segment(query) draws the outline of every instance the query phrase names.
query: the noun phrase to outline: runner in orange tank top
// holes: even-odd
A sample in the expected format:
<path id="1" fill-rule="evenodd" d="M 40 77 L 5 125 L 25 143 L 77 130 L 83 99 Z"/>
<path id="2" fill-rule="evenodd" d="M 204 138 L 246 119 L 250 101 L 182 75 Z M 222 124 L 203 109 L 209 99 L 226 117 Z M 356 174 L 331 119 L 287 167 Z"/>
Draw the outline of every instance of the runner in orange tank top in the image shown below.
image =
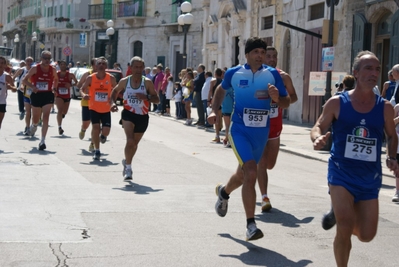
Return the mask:
<path id="1" fill-rule="evenodd" d="M 92 126 L 92 131 L 91 135 L 95 150 L 93 157 L 94 160 L 100 160 L 101 153 L 100 152 L 100 142 L 105 143 L 110 132 L 111 122 L 111 114 L 110 116 L 111 103 L 110 99 L 112 88 L 116 87 L 116 81 L 115 77 L 105 72 L 108 63 L 106 57 L 99 57 L 96 62 L 97 68 L 97 72 L 89 76 L 84 83 L 81 89 L 84 98 L 88 97 L 89 103 L 90 115 Z"/>

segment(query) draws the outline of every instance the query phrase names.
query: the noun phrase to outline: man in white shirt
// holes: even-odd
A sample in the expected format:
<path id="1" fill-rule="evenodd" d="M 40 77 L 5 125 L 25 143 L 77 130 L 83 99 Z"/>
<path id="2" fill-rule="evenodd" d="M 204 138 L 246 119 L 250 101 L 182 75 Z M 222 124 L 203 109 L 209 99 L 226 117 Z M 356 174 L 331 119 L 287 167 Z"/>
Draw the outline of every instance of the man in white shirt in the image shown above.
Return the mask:
<path id="1" fill-rule="evenodd" d="M 205 82 L 202 88 L 201 95 L 202 96 L 201 99 L 203 104 L 203 108 L 205 113 L 205 122 L 206 122 L 204 126 L 207 128 L 209 128 L 213 126 L 207 122 L 207 118 L 208 116 L 207 112 L 208 102 L 208 96 L 210 89 L 210 85 L 212 78 L 212 72 L 209 71 L 205 73 Z"/>

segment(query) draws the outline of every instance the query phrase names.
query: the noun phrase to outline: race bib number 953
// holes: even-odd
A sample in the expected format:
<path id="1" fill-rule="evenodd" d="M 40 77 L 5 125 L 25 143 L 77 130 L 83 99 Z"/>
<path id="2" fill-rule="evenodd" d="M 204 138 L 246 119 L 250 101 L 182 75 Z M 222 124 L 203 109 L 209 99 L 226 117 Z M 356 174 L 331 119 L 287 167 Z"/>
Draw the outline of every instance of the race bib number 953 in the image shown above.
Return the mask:
<path id="1" fill-rule="evenodd" d="M 243 119 L 245 126 L 250 127 L 266 127 L 269 113 L 269 110 L 253 109 L 248 108 L 244 108 L 243 117 Z"/>
<path id="2" fill-rule="evenodd" d="M 343 155 L 347 158 L 365 161 L 371 162 L 375 162 L 377 158 L 377 139 L 375 138 L 366 138 L 352 135 L 348 135 L 346 139 L 345 151 L 345 155 Z"/>

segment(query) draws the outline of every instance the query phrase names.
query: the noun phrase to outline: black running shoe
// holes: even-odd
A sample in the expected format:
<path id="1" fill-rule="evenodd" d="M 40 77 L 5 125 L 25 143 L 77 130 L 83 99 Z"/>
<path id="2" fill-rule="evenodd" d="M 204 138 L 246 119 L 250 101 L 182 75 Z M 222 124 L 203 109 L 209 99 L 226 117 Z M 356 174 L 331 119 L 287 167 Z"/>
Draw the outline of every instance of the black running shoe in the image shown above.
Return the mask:
<path id="1" fill-rule="evenodd" d="M 39 150 L 45 150 L 46 148 L 46 144 L 44 143 L 40 143 L 39 146 Z"/>
<path id="2" fill-rule="evenodd" d="M 322 227 L 324 230 L 328 230 L 332 228 L 336 223 L 335 215 L 333 210 L 331 207 L 331 209 L 328 213 L 324 214 L 323 218 L 322 219 Z"/>

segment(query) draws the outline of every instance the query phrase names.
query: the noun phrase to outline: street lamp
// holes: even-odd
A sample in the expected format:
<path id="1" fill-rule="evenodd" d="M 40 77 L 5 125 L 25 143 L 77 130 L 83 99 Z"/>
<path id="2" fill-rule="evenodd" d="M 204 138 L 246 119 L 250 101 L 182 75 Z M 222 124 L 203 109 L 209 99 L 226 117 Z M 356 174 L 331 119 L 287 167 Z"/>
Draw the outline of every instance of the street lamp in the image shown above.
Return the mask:
<path id="1" fill-rule="evenodd" d="M 35 32 L 32 33 L 33 50 L 34 51 L 33 54 L 33 61 L 36 62 L 36 49 L 37 33 Z"/>
<path id="2" fill-rule="evenodd" d="M 184 35 L 183 48 L 183 58 L 186 59 L 185 62 L 185 68 L 187 65 L 187 54 L 186 49 L 187 37 L 187 33 L 191 24 L 193 23 L 194 18 L 192 14 L 190 13 L 192 9 L 192 7 L 191 3 L 186 1 L 181 4 L 181 10 L 182 14 L 178 17 L 178 24 L 182 26 Z"/>
<path id="3" fill-rule="evenodd" d="M 18 60 L 18 51 L 19 53 L 18 48 L 18 44 L 20 40 L 19 39 L 19 34 L 15 34 L 14 43 L 16 43 L 16 57 Z"/>
<path id="4" fill-rule="evenodd" d="M 108 48 L 109 62 L 109 66 L 110 70 L 112 68 L 111 61 L 111 51 L 112 53 L 111 46 L 111 38 L 113 34 L 114 36 L 115 31 L 113 27 L 114 26 L 114 22 L 112 20 L 108 20 L 107 23 L 107 27 L 108 27 L 106 31 L 106 35 L 108 36 L 109 42 Z"/>

